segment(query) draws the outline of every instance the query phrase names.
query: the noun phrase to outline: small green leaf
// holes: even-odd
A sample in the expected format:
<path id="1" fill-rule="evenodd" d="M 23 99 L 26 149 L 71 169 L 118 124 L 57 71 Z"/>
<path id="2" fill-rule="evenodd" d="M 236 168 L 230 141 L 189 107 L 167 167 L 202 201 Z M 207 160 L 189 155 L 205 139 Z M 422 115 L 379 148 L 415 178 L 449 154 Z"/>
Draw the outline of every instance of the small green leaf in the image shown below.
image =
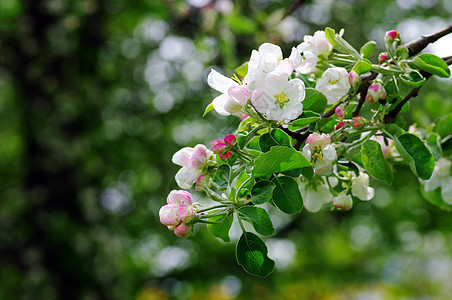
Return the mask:
<path id="1" fill-rule="evenodd" d="M 237 73 L 237 75 L 241 77 L 245 77 L 247 75 L 248 69 L 248 62 L 243 63 L 242 65 L 235 69 L 235 73 Z"/>
<path id="2" fill-rule="evenodd" d="M 327 104 L 327 98 L 320 92 L 312 88 L 306 88 L 305 91 L 305 98 L 302 102 L 303 106 L 303 110 L 307 111 L 311 111 L 319 113 L 323 113 Z"/>
<path id="3" fill-rule="evenodd" d="M 214 107 L 212 103 L 210 103 L 206 108 L 202 117 L 203 117 L 212 110 L 214 110 Z"/>
<path id="4" fill-rule="evenodd" d="M 435 130 L 441 137 L 445 137 L 450 134 L 452 133 L 452 113 L 451 113 L 439 119 L 436 125 Z"/>
<path id="5" fill-rule="evenodd" d="M 446 78 L 450 76 L 450 71 L 447 64 L 444 61 L 444 60 L 437 56 L 432 54 L 421 54 L 412 61 L 420 68 L 420 69 L 430 73 L 437 76 Z"/>
<path id="6" fill-rule="evenodd" d="M 435 164 L 435 162 L 432 154 L 420 139 L 416 136 L 412 134 L 407 133 L 399 136 L 395 138 L 395 142 L 396 148 L 399 153 L 404 160 L 408 163 L 413 173 L 422 179 L 426 180 L 430 178 L 432 174 Z"/>
<path id="7" fill-rule="evenodd" d="M 387 102 L 391 102 L 394 99 L 398 97 L 400 92 L 398 87 L 397 80 L 393 77 L 392 77 L 385 86 L 385 90 L 387 95 L 386 100 Z"/>
<path id="8" fill-rule="evenodd" d="M 282 172 L 299 168 L 307 167 L 311 167 L 310 163 L 301 153 L 290 147 L 278 146 L 273 146 L 269 152 L 265 153 L 260 156 L 255 160 L 255 164 L 252 171 L 252 175 L 255 177 L 258 177 Z"/>
<path id="9" fill-rule="evenodd" d="M 256 232 L 264 236 L 270 236 L 275 234 L 275 230 L 272 223 L 270 218 L 267 212 L 262 208 L 254 206 L 244 206 L 238 210 L 239 216 L 243 219 L 247 221 L 252 223 L 254 228 Z"/>
<path id="10" fill-rule="evenodd" d="M 233 221 L 233 215 L 230 215 L 224 219 L 223 222 L 219 223 L 211 224 L 207 224 L 207 227 L 210 233 L 216 237 L 220 238 L 221 239 L 225 242 L 230 242 L 229 231 L 232 225 Z M 220 216 L 215 216 L 208 219 L 208 221 L 213 222 L 222 220 L 225 216 L 226 215 L 218 215 Z"/>
<path id="11" fill-rule="evenodd" d="M 369 58 L 372 54 L 376 46 L 376 42 L 374 41 L 369 41 L 363 45 L 360 50 L 360 53 L 363 58 Z"/>
<path id="12" fill-rule="evenodd" d="M 390 123 L 385 126 L 386 131 L 390 133 L 390 134 L 394 136 L 398 136 L 403 134 L 407 132 L 397 125 L 393 123 Z"/>
<path id="13" fill-rule="evenodd" d="M 353 68 L 353 69 L 357 74 L 361 75 L 370 71 L 371 71 L 372 67 L 372 66 L 371 62 L 367 59 L 361 59 L 360 61 L 359 59 Z"/>
<path id="14" fill-rule="evenodd" d="M 268 276 L 272 272 L 274 268 L 275 262 L 267 256 L 268 250 L 264 242 L 256 235 L 252 233 L 244 231 L 237 244 L 236 252 L 236 256 L 238 264 L 242 266 L 245 271 L 252 275 L 258 276 L 263 278 Z"/>
<path id="15" fill-rule="evenodd" d="M 303 202 L 301 194 L 298 187 L 298 183 L 293 178 L 285 176 L 278 176 L 272 179 L 272 181 L 275 185 L 275 189 L 273 190 L 273 194 L 272 198 L 276 206 L 283 212 L 289 214 L 295 214 L 302 210 L 303 206 Z"/>
<path id="16" fill-rule="evenodd" d="M 304 127 L 310 124 L 319 120 L 320 120 L 320 115 L 317 116 L 303 117 L 299 119 L 293 121 L 292 124 L 287 127 L 291 130 L 296 130 Z"/>
<path id="17" fill-rule="evenodd" d="M 272 182 L 264 180 L 258 182 L 252 187 L 251 192 L 252 197 L 251 198 L 252 203 L 256 205 L 262 204 L 271 200 L 275 186 Z"/>
<path id="18" fill-rule="evenodd" d="M 405 47 L 398 47 L 396 51 L 396 57 L 400 60 L 405 60 L 409 58 L 409 50 Z"/>
<path id="19" fill-rule="evenodd" d="M 268 152 L 272 146 L 286 146 L 291 147 L 290 138 L 283 130 L 277 128 L 273 130 L 269 133 L 263 134 L 259 139 L 259 145 L 262 152 Z"/>
<path id="20" fill-rule="evenodd" d="M 321 119 L 320 121 L 316 123 L 318 130 L 325 133 L 331 133 L 334 129 L 335 123 L 335 117 L 333 116 L 330 117 Z"/>
<path id="21" fill-rule="evenodd" d="M 226 164 L 222 164 L 217 170 L 213 178 L 213 182 L 217 184 L 220 188 L 227 188 L 228 186 L 229 181 L 230 177 L 230 166 Z"/>
<path id="22" fill-rule="evenodd" d="M 399 75 L 400 79 L 405 83 L 411 86 L 415 87 L 419 87 L 423 85 L 426 80 L 419 72 L 413 70 L 408 73 Z"/>
<path id="23" fill-rule="evenodd" d="M 258 151 L 261 151 L 259 144 L 259 141 L 260 137 L 258 136 L 254 136 L 248 143 L 247 148 L 250 149 Z"/>
<path id="24" fill-rule="evenodd" d="M 340 35 L 336 34 L 334 30 L 328 27 L 325 30 L 325 34 L 326 38 L 330 41 L 334 48 L 340 52 L 353 55 L 355 59 L 361 59 L 360 55 L 348 42 L 343 39 Z"/>
<path id="25" fill-rule="evenodd" d="M 361 156 L 364 167 L 370 175 L 388 184 L 392 184 L 393 178 L 393 173 L 390 166 L 384 157 L 379 143 L 372 140 L 368 140 L 362 144 L 362 149 Z"/>

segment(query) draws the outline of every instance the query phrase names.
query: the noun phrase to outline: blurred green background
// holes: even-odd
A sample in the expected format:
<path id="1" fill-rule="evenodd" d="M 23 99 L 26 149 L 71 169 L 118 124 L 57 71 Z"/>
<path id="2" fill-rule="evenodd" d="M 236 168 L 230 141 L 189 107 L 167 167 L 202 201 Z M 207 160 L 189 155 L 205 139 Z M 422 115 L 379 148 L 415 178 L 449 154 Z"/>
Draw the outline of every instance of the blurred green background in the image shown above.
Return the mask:
<path id="1" fill-rule="evenodd" d="M 429 204 L 420 195 L 417 180 L 407 168 L 397 167 L 393 187 L 372 181 L 377 196 L 370 202 L 357 202 L 350 212 L 302 213 L 295 217 L 273 213 L 272 219 L 279 233 L 266 241 L 277 268 L 267 280 L 250 277 L 236 264 L 233 243 L 225 244 L 212 237 L 201 224 L 195 228 L 195 236 L 181 240 L 159 223 L 158 212 L 170 190 L 178 188 L 173 179 L 179 167 L 171 163 L 172 154 L 181 148 L 211 141 L 233 131 L 240 120 L 234 117 L 220 117 L 214 111 L 202 119 L 203 110 L 217 94 L 206 85 L 206 77 L 212 66 L 229 77 L 237 66 L 248 60 L 252 49 L 267 41 L 280 44 L 286 57 L 303 37 L 327 26 L 345 30 L 345 38 L 358 49 L 368 39 L 376 40 L 381 51 L 385 30 L 398 29 L 404 42 L 436 31 L 448 25 L 452 11 L 451 0 L 401 0 L 395 1 L 339 0 L 289 1 L 173 0 L 0 0 L 0 299 L 367 299 L 452 299 L 452 215 Z M 413 103 L 406 119 L 424 127 L 452 110 L 452 80 L 430 79 Z M 426 50 L 441 56 L 452 55 L 452 37 L 446 37 Z M 233 228 L 231 236 L 237 240 L 239 232 Z"/>

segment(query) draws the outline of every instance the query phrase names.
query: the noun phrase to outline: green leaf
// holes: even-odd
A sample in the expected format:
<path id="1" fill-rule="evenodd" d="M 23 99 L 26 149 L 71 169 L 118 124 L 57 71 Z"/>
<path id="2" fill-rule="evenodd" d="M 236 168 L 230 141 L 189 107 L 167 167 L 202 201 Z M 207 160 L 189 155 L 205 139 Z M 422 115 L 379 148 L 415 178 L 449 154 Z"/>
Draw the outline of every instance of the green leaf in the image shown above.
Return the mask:
<path id="1" fill-rule="evenodd" d="M 212 103 L 210 103 L 206 108 L 202 117 L 203 117 L 212 110 L 214 110 L 214 107 Z"/>
<path id="2" fill-rule="evenodd" d="M 272 146 L 291 146 L 290 139 L 290 137 L 282 130 L 278 128 L 275 129 L 274 129 L 269 133 L 263 134 L 259 139 L 259 145 L 262 152 L 268 152 Z"/>
<path id="3" fill-rule="evenodd" d="M 279 176 L 272 179 L 272 181 L 275 185 L 275 189 L 273 190 L 273 194 L 272 198 L 276 206 L 283 212 L 289 214 L 295 214 L 302 210 L 303 206 L 303 202 L 301 194 L 298 187 L 298 183 L 293 178 L 285 176 Z"/>
<path id="4" fill-rule="evenodd" d="M 290 147 L 278 146 L 273 146 L 269 152 L 263 154 L 256 159 L 254 167 L 252 171 L 252 176 L 257 177 L 273 174 L 304 167 L 311 167 L 310 163 L 301 153 Z"/>
<path id="5" fill-rule="evenodd" d="M 239 216 L 243 219 L 247 221 L 252 223 L 254 228 L 256 232 L 264 236 L 270 236 L 275 234 L 275 230 L 272 223 L 270 218 L 267 212 L 262 208 L 254 206 L 245 206 L 238 209 Z"/>
<path id="6" fill-rule="evenodd" d="M 379 143 L 372 140 L 368 140 L 362 144 L 362 149 L 361 156 L 364 167 L 370 175 L 388 184 L 392 184 L 393 178 L 393 173 L 390 166 L 384 157 Z"/>
<path id="7" fill-rule="evenodd" d="M 225 242 L 230 242 L 229 231 L 232 225 L 233 221 L 233 215 L 230 215 L 226 218 L 225 218 L 223 222 L 219 223 L 211 224 L 207 224 L 207 227 L 209 231 L 212 235 L 221 239 Z M 220 216 L 215 216 L 208 219 L 208 221 L 213 222 L 222 220 L 225 216 L 223 215 L 218 215 Z"/>
<path id="8" fill-rule="evenodd" d="M 261 151 L 259 144 L 259 141 L 260 137 L 258 136 L 254 136 L 248 143 L 247 148 L 250 149 L 254 150 Z"/>
<path id="9" fill-rule="evenodd" d="M 252 275 L 258 276 L 263 278 L 268 276 L 272 272 L 274 268 L 275 262 L 267 256 L 268 250 L 264 242 L 256 235 L 252 233 L 244 231 L 237 244 L 236 252 L 236 256 L 238 264 L 242 266 L 245 271 Z"/>
<path id="10" fill-rule="evenodd" d="M 248 69 L 248 62 L 243 63 L 242 65 L 235 69 L 235 73 L 241 77 L 245 77 L 247 75 Z"/>
<path id="11" fill-rule="evenodd" d="M 331 116 L 331 117 L 321 119 L 320 121 L 316 123 L 318 130 L 325 133 L 330 133 L 334 130 L 335 124 L 336 126 L 335 116 Z"/>
<path id="12" fill-rule="evenodd" d="M 360 50 L 360 55 L 364 58 L 369 58 L 372 54 L 376 46 L 376 42 L 374 41 L 369 41 L 363 45 Z"/>
<path id="13" fill-rule="evenodd" d="M 372 66 L 371 62 L 367 59 L 360 59 L 362 60 L 358 60 L 352 70 L 354 70 L 357 74 L 361 75 L 370 71 L 371 71 L 372 67 Z"/>
<path id="14" fill-rule="evenodd" d="M 406 74 L 402 74 L 399 76 L 402 81 L 407 84 L 414 87 L 419 87 L 423 85 L 426 80 L 419 72 L 413 70 Z"/>
<path id="15" fill-rule="evenodd" d="M 399 136 L 395 138 L 395 142 L 396 148 L 399 153 L 404 160 L 408 163 L 413 173 L 422 179 L 426 180 L 430 178 L 432 174 L 435 164 L 435 162 L 432 154 L 420 139 L 416 136 L 412 134 L 407 133 Z"/>
<path id="16" fill-rule="evenodd" d="M 393 76 L 385 86 L 385 90 L 387 94 L 386 100 L 387 102 L 391 102 L 391 101 L 399 96 L 399 89 L 397 83 L 397 81 Z"/>
<path id="17" fill-rule="evenodd" d="M 398 47 L 396 51 L 396 57 L 400 60 L 405 60 L 409 58 L 409 50 L 405 47 Z"/>
<path id="18" fill-rule="evenodd" d="M 320 115 L 316 115 L 318 116 L 303 117 L 299 119 L 293 121 L 292 124 L 287 127 L 291 130 L 296 130 L 304 127 L 310 124 L 319 120 L 320 120 Z"/>
<path id="19" fill-rule="evenodd" d="M 442 189 L 438 188 L 432 191 L 426 192 L 424 189 L 424 185 L 420 183 L 420 189 L 421 193 L 425 199 L 434 205 L 444 210 L 448 211 L 452 211 L 452 205 L 449 204 L 445 202 L 442 198 L 441 194 L 441 190 Z"/>
<path id="20" fill-rule="evenodd" d="M 262 204 L 271 200 L 275 186 L 272 182 L 264 180 L 258 182 L 253 186 L 251 190 L 251 194 L 252 196 L 250 200 L 256 205 Z"/>
<path id="21" fill-rule="evenodd" d="M 213 178 L 213 182 L 217 184 L 220 188 L 227 188 L 229 183 L 230 175 L 230 166 L 226 164 L 222 164 L 217 170 Z"/>
<path id="22" fill-rule="evenodd" d="M 348 42 L 343 39 L 340 35 L 336 34 L 334 30 L 328 27 L 325 30 L 325 34 L 326 38 L 330 41 L 334 48 L 340 52 L 353 55 L 355 59 L 361 59 L 360 55 Z"/>
<path id="23" fill-rule="evenodd" d="M 434 132 L 430 132 L 425 140 L 426 140 L 427 145 L 434 157 L 435 161 L 441 158 L 442 154 L 441 143 L 441 138 L 438 134 Z"/>
<path id="24" fill-rule="evenodd" d="M 323 113 L 327 104 L 327 98 L 320 92 L 312 88 L 306 88 L 305 91 L 305 98 L 302 102 L 303 106 L 303 110 L 307 111 L 311 111 L 319 113 Z"/>
<path id="25" fill-rule="evenodd" d="M 385 126 L 386 131 L 390 133 L 390 134 L 394 136 L 398 136 L 403 134 L 407 132 L 397 125 L 393 123 L 390 123 Z"/>
<path id="26" fill-rule="evenodd" d="M 412 61 L 420 68 L 420 69 L 430 73 L 437 76 L 446 78 L 450 76 L 450 71 L 447 64 L 444 61 L 444 60 L 437 56 L 432 54 L 421 54 Z"/>
<path id="27" fill-rule="evenodd" d="M 435 130 L 441 137 L 445 137 L 450 134 L 452 133 L 452 113 L 441 118 L 437 123 Z"/>

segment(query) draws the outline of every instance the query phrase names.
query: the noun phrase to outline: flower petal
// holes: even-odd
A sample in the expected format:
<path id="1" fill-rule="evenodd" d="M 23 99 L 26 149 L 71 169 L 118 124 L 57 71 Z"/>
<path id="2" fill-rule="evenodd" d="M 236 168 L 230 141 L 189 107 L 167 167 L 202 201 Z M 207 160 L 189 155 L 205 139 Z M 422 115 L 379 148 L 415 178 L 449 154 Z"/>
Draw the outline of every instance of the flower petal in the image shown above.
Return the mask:
<path id="1" fill-rule="evenodd" d="M 211 69 L 211 71 L 208 76 L 207 81 L 210 87 L 224 94 L 226 94 L 228 90 L 231 86 L 238 85 L 238 83 L 237 83 L 231 79 L 226 77 L 213 69 Z"/>
<path id="2" fill-rule="evenodd" d="M 159 211 L 159 215 L 160 221 L 163 224 L 167 226 L 173 226 L 178 225 L 181 221 L 179 218 L 179 206 L 174 204 L 169 204 L 162 206 Z"/>
<path id="3" fill-rule="evenodd" d="M 184 167 L 179 170 L 175 176 L 175 179 L 177 183 L 180 187 L 184 189 L 188 189 L 191 188 L 194 183 L 199 175 L 200 171 L 198 169 L 189 167 Z"/>
<path id="4" fill-rule="evenodd" d="M 214 99 L 212 102 L 212 104 L 216 112 L 221 115 L 226 116 L 230 115 L 230 113 L 225 110 L 225 105 L 228 99 L 228 95 L 226 94 L 222 94 Z"/>
<path id="5" fill-rule="evenodd" d="M 175 153 L 172 158 L 172 162 L 175 164 L 185 167 L 190 167 L 191 165 L 191 157 L 194 150 L 194 148 L 188 147 L 184 147 Z"/>

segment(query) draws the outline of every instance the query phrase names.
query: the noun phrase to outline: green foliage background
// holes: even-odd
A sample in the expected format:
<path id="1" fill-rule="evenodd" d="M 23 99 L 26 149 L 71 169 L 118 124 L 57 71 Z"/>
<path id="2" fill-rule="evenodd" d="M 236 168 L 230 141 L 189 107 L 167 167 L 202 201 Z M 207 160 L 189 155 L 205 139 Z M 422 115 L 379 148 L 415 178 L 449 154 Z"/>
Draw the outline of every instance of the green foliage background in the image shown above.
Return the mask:
<path id="1" fill-rule="evenodd" d="M 182 147 L 208 142 L 233 131 L 239 119 L 220 117 L 213 112 L 201 119 L 203 110 L 217 94 L 206 85 L 205 77 L 212 66 L 228 75 L 249 57 L 252 49 L 267 41 L 279 44 L 286 55 L 303 37 L 327 26 L 337 29 L 345 28 L 345 38 L 358 49 L 367 39 L 375 39 L 381 52 L 385 30 L 400 29 L 403 41 L 442 29 L 450 20 L 452 6 L 449 0 L 374 1 L 343 0 L 291 1 L 219 1 L 198 8 L 184 1 L 66 0 L 10 0 L 0 2 L 0 299 L 231 299 L 416 299 L 451 299 L 450 279 L 452 275 L 452 217 L 422 199 L 417 181 L 407 167 L 396 168 L 392 187 L 373 181 L 377 196 L 370 202 L 356 201 L 353 210 L 345 213 L 323 211 L 317 214 L 302 213 L 293 218 L 272 215 L 278 235 L 267 240 L 276 263 L 276 271 L 267 280 L 250 277 L 235 263 L 234 243 L 225 244 L 211 236 L 203 225 L 196 228 L 196 236 L 180 240 L 158 222 L 158 212 L 170 190 L 178 188 L 173 178 L 179 168 L 171 163 L 171 155 Z M 431 79 L 413 102 L 405 119 L 424 127 L 452 110 L 450 80 Z M 300 5 L 282 22 L 278 22 L 293 3 Z"/>

